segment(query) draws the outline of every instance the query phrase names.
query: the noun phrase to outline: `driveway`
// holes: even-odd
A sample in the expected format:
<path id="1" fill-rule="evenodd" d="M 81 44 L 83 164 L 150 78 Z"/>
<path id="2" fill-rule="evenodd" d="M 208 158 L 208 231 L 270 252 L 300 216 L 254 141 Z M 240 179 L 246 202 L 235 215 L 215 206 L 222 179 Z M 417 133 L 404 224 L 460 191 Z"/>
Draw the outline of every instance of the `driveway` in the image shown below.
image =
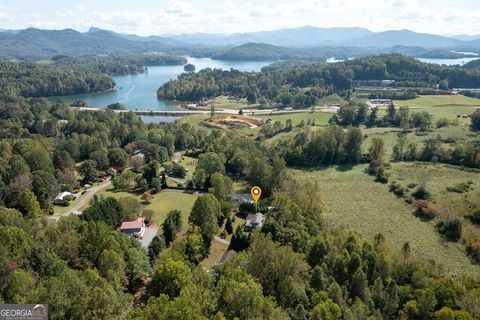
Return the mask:
<path id="1" fill-rule="evenodd" d="M 146 227 L 145 230 L 143 237 L 141 240 L 141 246 L 144 248 L 148 248 L 154 237 L 157 235 L 158 227 L 154 226 L 149 226 L 151 227 Z"/>
<path id="2" fill-rule="evenodd" d="M 111 181 L 109 178 L 108 180 L 87 190 L 86 194 L 83 195 L 83 197 L 78 203 L 63 214 L 60 214 L 56 213 L 53 215 L 49 217 L 52 219 L 59 220 L 60 217 L 64 216 L 68 216 L 77 211 L 79 211 L 93 198 L 95 194 L 111 185 Z"/>
<path id="3" fill-rule="evenodd" d="M 181 152 L 175 152 L 172 159 L 173 162 L 178 164 L 180 163 L 182 159 L 182 155 Z"/>

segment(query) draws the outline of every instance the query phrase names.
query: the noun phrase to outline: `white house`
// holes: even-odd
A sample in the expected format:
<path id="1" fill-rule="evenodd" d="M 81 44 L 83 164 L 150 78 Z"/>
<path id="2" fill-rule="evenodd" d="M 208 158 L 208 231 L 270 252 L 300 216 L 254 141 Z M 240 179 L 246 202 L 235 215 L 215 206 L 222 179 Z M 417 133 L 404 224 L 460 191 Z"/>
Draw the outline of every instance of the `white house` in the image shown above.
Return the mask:
<path id="1" fill-rule="evenodd" d="M 245 226 L 245 230 L 248 231 L 252 230 L 261 229 L 263 225 L 265 220 L 265 216 L 261 213 L 259 212 L 255 214 L 248 214 L 246 220 Z"/>
<path id="2" fill-rule="evenodd" d="M 54 198 L 53 203 L 59 205 L 65 204 L 67 202 L 65 199 L 65 197 L 69 197 L 73 200 L 77 199 L 76 198 L 76 195 L 72 193 L 65 191 L 60 193 Z"/>

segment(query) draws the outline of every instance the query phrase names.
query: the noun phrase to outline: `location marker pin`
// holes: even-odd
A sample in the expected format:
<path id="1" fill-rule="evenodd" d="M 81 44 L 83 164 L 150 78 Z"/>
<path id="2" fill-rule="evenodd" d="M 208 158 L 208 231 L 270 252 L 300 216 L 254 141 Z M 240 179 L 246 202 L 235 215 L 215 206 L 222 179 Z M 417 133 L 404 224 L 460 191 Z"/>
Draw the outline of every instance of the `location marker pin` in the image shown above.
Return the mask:
<path id="1" fill-rule="evenodd" d="M 262 191 L 260 187 L 256 186 L 253 186 L 251 190 L 251 195 L 256 204 L 259 200 L 260 199 Z"/>

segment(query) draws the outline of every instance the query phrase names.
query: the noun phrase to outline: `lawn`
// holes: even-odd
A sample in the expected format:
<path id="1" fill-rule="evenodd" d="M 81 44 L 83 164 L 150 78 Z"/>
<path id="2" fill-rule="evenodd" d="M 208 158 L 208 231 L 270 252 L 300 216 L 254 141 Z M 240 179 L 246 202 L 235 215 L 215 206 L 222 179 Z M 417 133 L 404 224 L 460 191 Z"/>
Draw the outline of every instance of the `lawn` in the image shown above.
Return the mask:
<path id="1" fill-rule="evenodd" d="M 72 201 L 70 201 L 68 206 L 66 206 L 54 205 L 54 212 L 59 214 L 63 214 L 75 206 L 81 199 L 84 195 L 80 195 L 78 198 Z"/>
<path id="2" fill-rule="evenodd" d="M 239 109 L 237 110 L 251 108 L 255 107 L 255 105 L 248 105 L 246 99 L 230 99 L 226 96 L 220 96 L 213 99 L 213 104 L 216 109 Z"/>
<path id="3" fill-rule="evenodd" d="M 142 210 L 149 209 L 155 212 L 153 219 L 156 224 L 160 226 L 165 219 L 168 212 L 172 210 L 180 210 L 182 213 L 183 224 L 181 232 L 185 232 L 188 228 L 188 217 L 195 201 L 198 196 L 178 191 L 161 191 L 160 193 L 153 195 L 153 199 L 149 205 L 142 205 Z M 140 202 L 140 195 L 136 195 L 128 192 L 115 192 L 111 187 L 98 193 L 99 196 L 104 196 L 106 197 L 111 196 L 118 199 L 124 197 L 129 196 L 137 198 Z"/>
<path id="4" fill-rule="evenodd" d="M 315 121 L 315 125 L 323 125 L 327 124 L 329 119 L 332 117 L 332 113 L 316 112 L 313 113 L 309 112 L 297 112 L 299 113 L 294 113 L 275 115 L 257 115 L 252 117 L 265 120 L 271 119 L 273 123 L 276 121 L 280 121 L 284 123 L 287 119 L 291 119 L 294 126 L 298 124 L 303 120 L 306 123 L 310 118 L 310 121 Z"/>
<path id="5" fill-rule="evenodd" d="M 471 98 L 459 95 L 449 95 L 447 96 L 421 96 L 415 99 L 400 101 L 401 100 L 394 101 L 395 105 L 400 106 L 408 106 L 414 108 L 420 111 L 426 111 L 434 116 L 434 121 L 435 121 L 441 118 L 446 118 L 451 120 L 458 119 L 459 123 L 466 124 L 471 123 L 469 118 L 456 117 L 459 115 L 469 115 L 474 112 L 475 108 L 480 106 L 480 99 Z"/>
<path id="6" fill-rule="evenodd" d="M 461 245 L 448 242 L 444 242 L 436 230 L 433 222 L 423 222 L 412 214 L 413 207 L 389 192 L 387 185 L 374 182 L 374 178 L 364 173 L 365 165 L 359 165 L 351 169 L 338 167 L 309 171 L 294 170 L 294 175 L 319 182 L 324 204 L 324 212 L 329 223 L 343 227 L 348 230 L 354 230 L 371 240 L 377 233 L 382 233 L 389 244 L 399 250 L 405 242 L 409 242 L 413 252 L 417 256 L 425 258 L 443 264 L 448 271 L 472 275 L 480 273 L 480 267 L 472 265 L 467 258 Z M 404 174 L 410 164 L 393 164 L 391 171 L 394 178 Z M 452 177 L 448 185 L 455 181 L 463 181 L 469 174 L 458 170 L 457 174 Z M 448 170 L 439 175 L 447 180 L 452 173 Z M 432 181 L 432 186 L 436 183 L 441 186 L 442 181 Z M 415 177 L 419 173 L 411 172 L 411 178 Z"/>
<path id="7" fill-rule="evenodd" d="M 480 106 L 480 99 L 472 98 L 460 95 L 425 95 L 409 100 L 394 100 L 395 105 L 401 106 L 420 107 L 424 107 L 453 106 Z"/>
<path id="8" fill-rule="evenodd" d="M 206 269 L 208 270 L 212 269 L 215 265 L 215 264 L 223 255 L 228 248 L 228 245 L 218 241 L 214 240 L 213 240 L 211 244 L 209 256 L 203 260 L 200 264 Z"/>

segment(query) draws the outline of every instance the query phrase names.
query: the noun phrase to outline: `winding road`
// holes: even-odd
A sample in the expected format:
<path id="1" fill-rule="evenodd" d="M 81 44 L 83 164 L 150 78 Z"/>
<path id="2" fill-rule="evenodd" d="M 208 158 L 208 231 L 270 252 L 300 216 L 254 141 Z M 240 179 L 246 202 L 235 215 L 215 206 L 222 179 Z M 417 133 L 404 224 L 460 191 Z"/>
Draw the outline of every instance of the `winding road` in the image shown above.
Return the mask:
<path id="1" fill-rule="evenodd" d="M 111 185 L 111 181 L 109 178 L 108 180 L 87 190 L 87 193 L 81 196 L 81 200 L 77 203 L 71 208 L 69 210 L 62 214 L 56 213 L 51 216 L 50 215 L 50 219 L 59 220 L 61 216 L 62 217 L 70 216 L 73 212 L 78 211 L 82 208 L 93 198 L 95 194 Z"/>

